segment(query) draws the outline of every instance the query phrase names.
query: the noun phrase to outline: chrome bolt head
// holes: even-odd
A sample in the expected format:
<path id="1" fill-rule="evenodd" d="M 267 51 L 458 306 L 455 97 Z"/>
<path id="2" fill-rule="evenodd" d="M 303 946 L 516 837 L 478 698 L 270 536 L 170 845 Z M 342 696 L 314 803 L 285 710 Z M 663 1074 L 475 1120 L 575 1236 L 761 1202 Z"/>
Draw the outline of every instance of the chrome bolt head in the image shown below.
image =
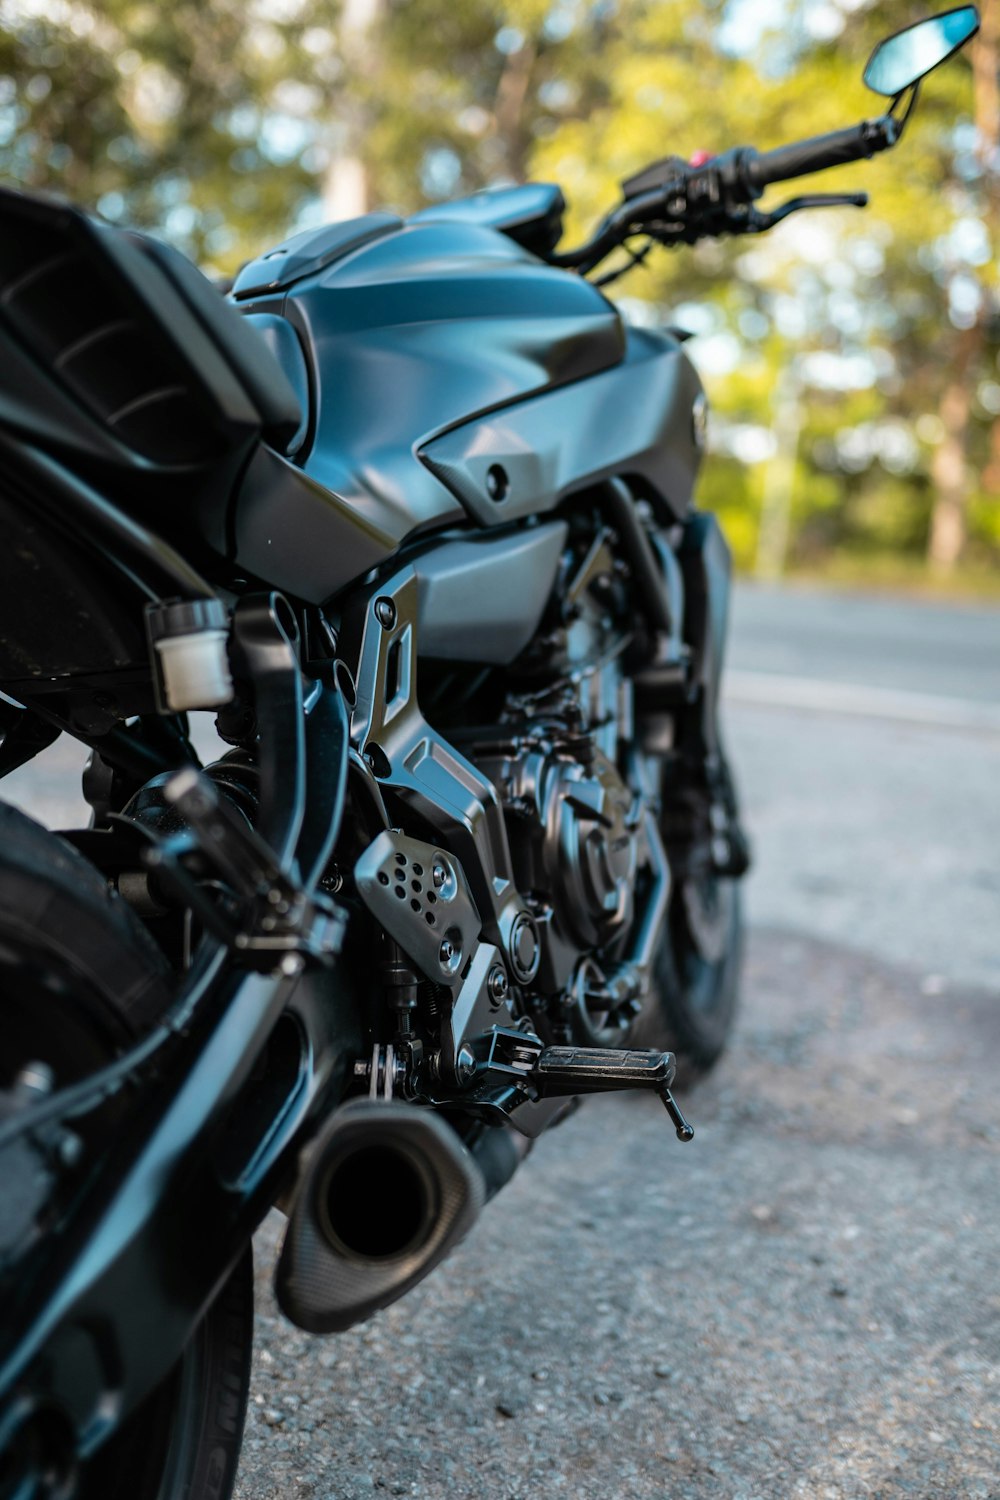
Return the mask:
<path id="1" fill-rule="evenodd" d="M 374 607 L 375 616 L 379 623 L 384 629 L 389 630 L 396 624 L 396 610 L 394 602 L 389 597 L 384 597 L 377 600 Z"/>
<path id="2" fill-rule="evenodd" d="M 438 952 L 439 963 L 445 974 L 452 978 L 458 975 L 464 957 L 462 935 L 458 928 L 451 928 L 441 941 Z"/>
<path id="3" fill-rule="evenodd" d="M 53 1071 L 44 1061 L 32 1060 L 22 1067 L 13 1081 L 13 1090 L 22 1100 L 34 1102 L 50 1094 L 53 1088 L 55 1079 Z"/>
<path id="4" fill-rule="evenodd" d="M 456 1057 L 456 1075 L 460 1083 L 465 1083 L 469 1081 L 475 1072 L 475 1057 L 471 1049 L 467 1044 L 463 1044 Z"/>
<path id="5" fill-rule="evenodd" d="M 446 883 L 447 877 L 447 871 L 444 865 L 437 861 L 432 868 L 432 878 L 434 886 L 439 889 Z"/>
<path id="6" fill-rule="evenodd" d="M 509 983 L 507 974 L 502 965 L 497 964 L 491 970 L 488 977 L 487 988 L 490 1001 L 495 1006 L 500 1006 L 507 998 L 509 991 Z"/>

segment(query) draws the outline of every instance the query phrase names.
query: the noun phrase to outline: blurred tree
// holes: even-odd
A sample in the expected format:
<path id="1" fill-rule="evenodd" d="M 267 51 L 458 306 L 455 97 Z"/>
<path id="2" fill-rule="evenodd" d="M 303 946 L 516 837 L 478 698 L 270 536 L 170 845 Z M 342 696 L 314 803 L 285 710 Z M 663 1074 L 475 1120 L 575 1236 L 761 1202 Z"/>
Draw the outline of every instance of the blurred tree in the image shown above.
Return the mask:
<path id="1" fill-rule="evenodd" d="M 975 486 L 968 459 L 975 381 L 983 375 L 982 367 L 990 344 L 989 333 L 998 316 L 993 300 L 981 286 L 977 307 L 970 323 L 953 342 L 939 408 L 942 433 L 932 469 L 936 490 L 927 555 L 932 566 L 941 572 L 953 569 L 966 546 L 968 527 L 967 513 Z M 995 255 L 998 220 L 998 171 L 1000 151 L 1000 0 L 981 0 L 981 30 L 971 46 L 975 131 L 974 158 L 979 170 L 977 177 L 979 220 L 989 233 L 991 260 Z"/>
<path id="2" fill-rule="evenodd" d="M 873 202 L 865 213 L 817 211 L 788 222 L 762 241 L 710 245 L 651 260 L 626 288 L 646 304 L 632 313 L 666 319 L 671 306 L 702 335 L 691 347 L 714 396 L 717 445 L 756 464 L 756 475 L 717 465 L 706 477 L 707 491 L 747 542 L 741 558 L 748 563 L 757 549 L 741 518 L 766 516 L 761 566 L 775 572 L 786 536 L 793 560 L 806 563 L 825 546 L 862 554 L 896 547 L 914 553 L 948 532 L 953 562 L 962 549 L 967 512 L 995 560 L 997 537 L 975 475 L 984 465 L 993 417 L 979 396 L 1000 410 L 996 373 L 996 127 L 984 119 L 972 134 L 969 54 L 963 54 L 929 79 L 904 141 L 893 154 L 770 193 L 770 202 L 791 192 L 867 186 Z M 765 14 L 749 6 L 632 5 L 629 21 L 603 55 L 611 87 L 604 104 L 535 145 L 534 170 L 567 183 L 589 217 L 613 196 L 614 182 L 637 163 L 668 150 L 717 149 L 745 140 L 764 147 L 836 127 L 882 108 L 860 85 L 861 68 L 875 41 L 926 12 L 926 6 L 789 3 Z M 979 75 L 996 84 L 996 55 L 985 57 L 998 0 L 987 0 L 985 40 L 973 57 Z M 910 511 L 898 503 L 901 476 L 909 475 Z M 860 403 L 866 414 L 858 426 L 843 419 Z M 786 434 L 780 456 L 773 453 L 777 433 Z"/>
<path id="3" fill-rule="evenodd" d="M 407 209 L 500 182 L 522 181 L 535 171 L 534 148 L 568 119 L 582 117 L 608 92 L 604 54 L 607 38 L 620 30 L 632 0 L 617 4 L 558 0 L 386 0 L 381 29 L 382 71 L 373 82 L 373 125 L 367 146 L 376 197 Z"/>
<path id="4" fill-rule="evenodd" d="M 114 221 L 160 230 L 203 264 L 220 267 L 248 258 L 264 240 L 283 233 L 299 207 L 315 192 L 317 135 L 314 117 L 339 72 L 326 47 L 337 9 L 327 0 L 174 0 L 167 6 L 137 0 L 50 0 L 0 0 L 0 174 L 21 187 L 64 193 Z"/>
<path id="5" fill-rule="evenodd" d="M 293 228 L 385 203 L 404 211 L 495 183 L 532 176 L 561 182 L 571 203 L 568 236 L 575 238 L 616 199 L 620 180 L 653 158 L 752 142 L 763 148 L 840 125 L 880 108 L 859 84 L 862 64 L 875 40 L 927 11 L 927 0 L 694 0 L 173 0 L 0 0 L 0 173 L 15 184 L 66 193 L 115 221 L 156 229 L 208 268 L 224 272 Z M 802 189 L 869 188 L 871 209 L 805 214 L 766 237 L 658 254 L 612 291 L 629 318 L 685 324 L 698 334 L 691 347 L 714 399 L 716 456 L 704 473 L 703 498 L 721 511 L 743 564 L 825 566 L 832 558 L 930 554 L 939 566 L 1000 559 L 1000 377 L 997 370 L 997 0 L 985 0 L 981 42 L 929 79 L 902 146 L 887 156 L 801 185 Z"/>

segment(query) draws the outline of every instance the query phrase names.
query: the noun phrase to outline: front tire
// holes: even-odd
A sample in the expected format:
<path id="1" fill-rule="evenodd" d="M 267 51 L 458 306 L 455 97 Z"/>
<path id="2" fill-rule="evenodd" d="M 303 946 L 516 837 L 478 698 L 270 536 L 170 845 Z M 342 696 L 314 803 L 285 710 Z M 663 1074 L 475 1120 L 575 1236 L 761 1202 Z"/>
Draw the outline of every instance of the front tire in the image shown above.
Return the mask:
<path id="1" fill-rule="evenodd" d="M 8 1087 L 29 1062 L 45 1063 L 57 1088 L 71 1084 L 106 1063 L 156 1021 L 170 1003 L 174 978 L 163 956 L 127 905 L 75 849 L 18 811 L 0 803 L 0 1087 Z M 249 1248 L 191 1337 L 175 1370 L 59 1494 L 70 1500 L 228 1500 L 234 1486 L 248 1390 L 253 1323 L 252 1263 Z M 92 1117 L 94 1130 L 114 1128 L 116 1104 L 113 1100 Z M 17 1295 L 8 1286 L 0 1286 L 0 1295 Z"/>
<path id="2" fill-rule="evenodd" d="M 653 988 L 630 1034 L 629 1045 L 676 1052 L 678 1060 L 678 1084 L 683 1087 L 710 1071 L 724 1051 L 736 1017 L 743 946 L 742 903 L 738 881 L 707 875 L 685 881 L 672 894 L 668 920 L 655 963 Z"/>

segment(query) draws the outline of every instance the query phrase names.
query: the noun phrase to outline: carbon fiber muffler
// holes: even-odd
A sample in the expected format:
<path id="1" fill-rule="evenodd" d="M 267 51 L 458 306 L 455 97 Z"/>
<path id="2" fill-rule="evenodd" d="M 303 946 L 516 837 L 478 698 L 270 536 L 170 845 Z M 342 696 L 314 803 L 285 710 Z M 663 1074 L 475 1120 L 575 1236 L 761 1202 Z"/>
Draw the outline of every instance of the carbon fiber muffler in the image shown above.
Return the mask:
<path id="1" fill-rule="evenodd" d="M 281 1310 L 297 1325 L 313 1333 L 342 1332 L 405 1294 L 435 1267 L 473 1226 L 485 1198 L 482 1174 L 454 1132 L 431 1111 L 400 1103 L 358 1099 L 336 1110 L 312 1150 L 292 1211 L 274 1280 Z"/>

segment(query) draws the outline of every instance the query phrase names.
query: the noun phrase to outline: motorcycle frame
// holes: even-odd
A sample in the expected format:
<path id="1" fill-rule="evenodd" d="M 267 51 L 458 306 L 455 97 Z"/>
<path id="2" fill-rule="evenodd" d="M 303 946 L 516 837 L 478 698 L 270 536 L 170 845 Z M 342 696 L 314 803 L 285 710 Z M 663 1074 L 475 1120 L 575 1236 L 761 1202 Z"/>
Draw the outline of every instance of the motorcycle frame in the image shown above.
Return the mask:
<path id="1" fill-rule="evenodd" d="M 287 964 L 295 972 L 247 972 L 225 941 L 207 934 L 162 1024 L 99 1074 L 29 1107 L 0 1127 L 0 1138 L 22 1131 L 52 1131 L 127 1086 L 136 1098 L 58 1233 L 46 1236 L 0 1341 L 0 1449 L 23 1422 L 42 1412 L 61 1424 L 64 1449 L 80 1460 L 90 1455 L 176 1364 L 191 1333 L 289 1176 L 295 1158 L 356 1044 L 346 1016 L 321 1000 L 322 968 L 311 958 Z M 234 615 L 234 638 L 242 674 L 252 683 L 260 728 L 261 827 L 282 871 L 316 883 L 340 828 L 349 745 L 346 710 L 333 677 L 319 685 L 305 714 L 300 671 L 277 595 L 245 601 Z M 56 526 L 68 544 L 101 557 L 127 589 L 149 597 L 216 598 L 214 589 L 165 544 L 37 449 L 4 437 L 7 472 L 31 479 L 39 518 Z M 282 1065 L 269 1067 L 262 1101 L 253 1075 L 269 1046 L 278 1049 Z"/>
<path id="2" fill-rule="evenodd" d="M 322 985 L 333 985 L 310 952 L 300 973 L 245 972 L 233 943 L 208 935 L 163 1025 L 99 1075 L 24 1112 L 17 1129 L 48 1128 L 83 1111 L 84 1104 L 130 1085 L 138 1100 L 59 1234 L 50 1237 L 0 1348 L 0 1447 L 19 1424 L 42 1411 L 60 1418 L 65 1448 L 81 1461 L 89 1457 L 166 1375 L 263 1217 L 292 1176 L 296 1157 L 336 1094 L 338 1076 L 361 1051 L 357 1007 L 324 1004 Z M 331 664 L 312 681 L 307 704 L 294 643 L 294 614 L 280 594 L 246 596 L 233 611 L 232 653 L 240 675 L 252 685 L 260 735 L 261 801 L 257 828 L 279 874 L 313 893 L 339 832 L 351 746 L 348 713 Z M 0 442 L 10 473 L 27 481 L 25 504 L 75 548 L 99 557 L 127 589 L 150 601 L 163 597 L 218 598 L 218 592 L 168 545 L 39 449 L 7 435 Z M 714 518 L 694 511 L 682 528 L 679 570 L 704 607 L 683 611 L 688 652 L 697 667 L 686 708 L 674 682 L 666 694 L 669 711 L 699 722 L 712 742 L 728 578 L 728 552 Z M 641 610 L 652 633 L 680 641 L 679 602 L 657 568 L 630 489 L 615 479 L 591 496 L 614 523 L 638 579 Z M 278 1033 L 285 1058 L 265 1103 L 253 1099 L 253 1074 Z M 35 714 L 112 754 L 122 750 L 112 736 L 87 734 L 47 706 L 45 693 L 27 698 Z M 83 832 L 73 839 L 99 865 L 101 833 Z M 224 1145 L 237 1138 L 251 1144 L 242 1163 L 226 1164 Z M 149 745 L 146 775 L 171 767 L 170 759 Z M 385 583 L 366 584 L 369 606 Z M 147 661 L 145 692 L 153 696 L 152 668 Z M 108 598 L 94 596 L 94 609 L 108 610 Z M 96 694 L 101 684 L 90 676 L 86 691 Z"/>
<path id="3" fill-rule="evenodd" d="M 296 1150 L 336 1089 L 336 1067 L 352 1055 L 346 1010 L 325 1005 L 316 982 L 332 925 L 315 889 L 341 826 L 350 745 L 347 711 L 333 670 L 320 671 L 305 703 L 291 611 L 278 593 L 243 598 L 232 613 L 234 655 L 255 696 L 262 791 L 257 832 L 237 834 L 188 779 L 191 809 L 219 831 L 237 873 L 268 877 L 280 897 L 301 896 L 282 951 L 254 932 L 208 932 L 170 1010 L 155 1030 L 99 1073 L 0 1122 L 0 1146 L 20 1132 L 51 1132 L 128 1086 L 138 1098 L 57 1233 L 48 1236 L 9 1326 L 0 1333 L 0 1449 L 23 1422 L 41 1414 L 55 1422 L 66 1460 L 87 1458 L 167 1373 L 283 1183 Z M 125 279 L 125 303 L 172 358 L 180 352 L 185 391 L 227 436 L 225 457 L 192 473 L 185 500 L 190 515 L 209 504 L 197 556 L 225 552 L 225 496 L 263 430 L 290 439 L 302 419 L 292 388 L 276 391 L 274 366 L 262 382 L 255 378 L 256 359 L 185 269 L 161 247 L 116 240 L 72 213 L 3 193 L 0 214 L 68 236 L 90 263 L 108 257 L 93 287 L 106 291 L 111 273 Z M 766 185 L 872 155 L 897 143 L 916 95 L 916 79 L 904 115 L 899 94 L 883 118 L 765 153 L 739 148 L 691 169 L 670 159 L 646 171 L 586 245 L 557 254 L 561 196 L 525 238 L 555 267 L 593 270 L 608 252 L 640 233 L 664 243 L 692 243 L 703 235 L 758 233 L 799 209 L 840 202 L 864 206 L 864 194 L 809 195 L 764 214 L 752 207 Z M 668 582 L 685 580 L 684 644 L 692 671 L 669 649 L 639 676 L 639 739 L 652 754 L 673 746 L 674 719 L 693 766 L 706 766 L 730 797 L 715 721 L 730 574 L 728 550 L 713 518 L 693 513 L 681 524 L 676 566 L 658 544 L 667 584 L 661 592 L 629 492 L 611 502 L 642 595 L 651 641 L 671 646 L 681 640 Z M 217 600 L 219 593 L 168 545 L 36 446 L 0 431 L 5 486 L 65 543 L 100 563 L 133 599 Z M 8 698 L 0 709 L 0 778 L 66 729 L 140 776 L 193 760 L 185 735 L 175 733 L 174 754 L 113 729 L 114 716 L 75 717 L 71 694 L 52 690 L 52 678 L 25 687 L 31 711 Z M 36 372 L 18 354 L 7 392 L 17 425 L 30 413 L 40 441 L 79 442 L 93 473 L 121 458 L 108 434 L 81 436 L 81 413 L 63 391 L 55 418 Z M 464 496 L 467 511 L 488 526 L 493 515 L 476 487 L 463 432 L 447 431 L 426 447 L 423 463 Z M 254 1093 L 253 1071 L 279 1032 L 290 1033 L 283 1069 L 268 1067 L 264 1103 Z M 131 682 L 140 700 L 156 704 L 152 662 L 139 651 Z M 366 536 L 373 569 L 380 566 L 403 538 Z M 80 694 L 99 708 L 100 672 L 77 678 Z M 184 891 L 184 868 L 167 841 L 165 870 Z M 121 608 L 95 587 L 90 600 L 102 620 Z M 524 515 L 564 496 L 526 493 Z M 148 492 L 174 502 L 169 473 Z M 31 613 L 23 609 L 22 638 L 31 645 Z M 152 473 L 137 460 L 124 483 Z M 97 834 L 77 839 L 93 858 Z M 344 566 L 353 579 L 358 550 Z"/>

